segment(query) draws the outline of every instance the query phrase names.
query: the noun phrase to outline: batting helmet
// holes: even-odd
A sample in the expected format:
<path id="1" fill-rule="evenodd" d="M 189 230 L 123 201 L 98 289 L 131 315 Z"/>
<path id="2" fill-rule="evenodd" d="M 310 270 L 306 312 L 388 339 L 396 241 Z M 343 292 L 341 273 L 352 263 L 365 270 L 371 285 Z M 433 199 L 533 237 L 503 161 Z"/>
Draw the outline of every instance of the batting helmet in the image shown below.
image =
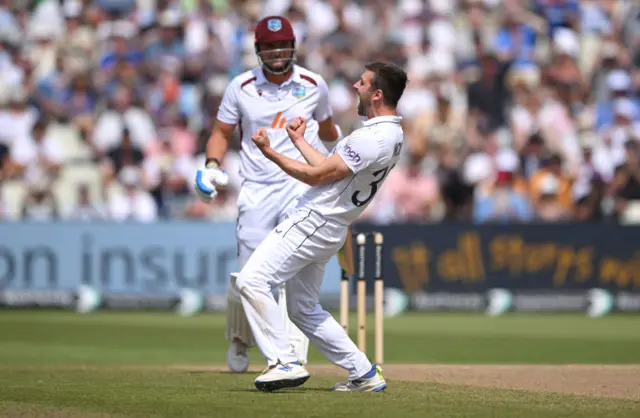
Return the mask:
<path id="1" fill-rule="evenodd" d="M 277 74 L 283 74 L 288 72 L 292 67 L 296 60 L 296 54 L 295 50 L 296 42 L 295 36 L 292 25 L 285 17 L 277 16 L 268 16 L 259 21 L 256 27 L 254 44 L 258 59 L 263 68 L 272 73 Z M 260 50 L 260 44 L 278 42 L 291 41 L 291 48 L 283 48 Z M 291 53 L 285 66 L 280 69 L 273 68 L 272 63 L 283 59 L 282 54 Z M 274 58 L 266 58 L 266 54 L 275 54 Z"/>

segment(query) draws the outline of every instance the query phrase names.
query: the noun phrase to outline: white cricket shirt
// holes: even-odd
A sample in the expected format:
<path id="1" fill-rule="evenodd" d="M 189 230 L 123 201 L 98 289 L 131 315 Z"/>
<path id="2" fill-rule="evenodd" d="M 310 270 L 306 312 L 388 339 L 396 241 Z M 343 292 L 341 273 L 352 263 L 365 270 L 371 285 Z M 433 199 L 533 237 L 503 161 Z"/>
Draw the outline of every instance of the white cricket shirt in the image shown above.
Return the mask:
<path id="1" fill-rule="evenodd" d="M 297 207 L 314 210 L 326 217 L 344 225 L 348 225 L 355 221 L 373 199 L 390 172 L 398 162 L 403 144 L 403 132 L 400 122 L 402 118 L 398 116 L 382 116 L 370 119 L 364 122 L 362 128 L 358 129 L 338 143 L 331 153 L 340 155 L 353 174 L 339 181 L 324 185 L 312 187 L 303 194 L 299 199 Z"/>
<path id="2" fill-rule="evenodd" d="M 318 121 L 323 121 L 332 115 L 329 103 L 328 87 L 326 81 L 319 75 L 294 64 L 292 77 L 281 85 L 272 84 L 266 78 L 261 67 L 257 67 L 234 78 L 226 89 L 216 119 L 229 124 L 239 124 L 241 130 L 240 175 L 247 180 L 263 183 L 272 183 L 288 181 L 292 179 L 274 163 L 266 158 L 250 139 L 259 128 L 267 128 L 272 148 L 278 152 L 296 160 L 304 161 L 302 155 L 292 143 L 285 129 L 286 124 L 298 117 L 305 117 L 307 121 L 305 139 L 317 150 L 326 154 L 325 148 L 318 135 Z"/>

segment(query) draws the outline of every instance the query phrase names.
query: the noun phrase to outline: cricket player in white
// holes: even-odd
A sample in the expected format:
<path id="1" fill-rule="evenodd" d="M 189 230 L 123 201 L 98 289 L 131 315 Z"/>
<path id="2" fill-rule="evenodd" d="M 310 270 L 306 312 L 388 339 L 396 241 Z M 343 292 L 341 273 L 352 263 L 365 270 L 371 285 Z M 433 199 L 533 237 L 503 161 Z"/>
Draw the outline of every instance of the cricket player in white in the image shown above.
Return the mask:
<path id="1" fill-rule="evenodd" d="M 253 381 L 259 390 L 269 391 L 302 385 L 309 377 L 309 373 L 290 351 L 281 312 L 271 292 L 281 284 L 286 283 L 289 317 L 328 359 L 348 372 L 348 380 L 334 385 L 335 391 L 381 391 L 387 387 L 379 366 L 371 364 L 365 353 L 361 352 L 334 318 L 319 305 L 319 295 L 326 265 L 344 244 L 346 230 L 372 200 L 389 173 L 397 163 L 403 144 L 403 131 L 395 109 L 407 83 L 406 73 L 394 64 L 374 63 L 367 66 L 360 80 L 353 85 L 359 98 L 358 113 L 368 118 L 362 127 L 338 143 L 328 157 L 319 152 L 305 140 L 306 118 L 297 118 L 287 128 L 290 140 L 306 159 L 306 164 L 279 153 L 272 146 L 272 133 L 265 129 L 258 129 L 252 139 L 263 154 L 289 175 L 312 186 L 299 198 L 295 211 L 272 231 L 254 252 L 234 282 L 242 296 L 243 305 L 258 345 L 268 362 L 268 368 Z"/>
<path id="2" fill-rule="evenodd" d="M 240 174 L 244 180 L 239 194 L 237 228 L 238 256 L 240 268 L 244 266 L 252 253 L 275 226 L 283 221 L 286 210 L 292 206 L 296 197 L 307 189 L 308 185 L 287 175 L 272 162 L 266 159 L 251 140 L 251 134 L 264 127 L 270 135 L 272 147 L 288 157 L 303 161 L 302 155 L 290 141 L 285 128 L 288 123 L 301 115 L 309 121 L 305 137 L 316 149 L 326 149 L 321 140 L 333 147 L 333 143 L 341 138 L 340 128 L 333 123 L 326 82 L 322 77 L 295 64 L 295 36 L 290 22 L 285 17 L 269 16 L 257 23 L 255 34 L 255 48 L 261 65 L 234 78 L 226 90 L 218 112 L 216 124 L 207 146 L 205 167 L 198 171 L 195 183 L 196 192 L 202 201 L 209 202 L 216 196 L 216 187 L 225 187 L 229 179 L 220 165 L 235 127 L 239 126 L 241 135 Z M 239 293 L 232 284 L 229 288 L 228 298 L 226 339 L 231 343 L 227 355 L 228 368 L 234 372 L 245 372 L 249 365 L 248 350 L 255 342 L 244 312 Z M 307 362 L 308 340 L 288 319 L 285 290 L 283 285 L 279 299 L 291 345 L 298 358 L 303 364 Z"/>

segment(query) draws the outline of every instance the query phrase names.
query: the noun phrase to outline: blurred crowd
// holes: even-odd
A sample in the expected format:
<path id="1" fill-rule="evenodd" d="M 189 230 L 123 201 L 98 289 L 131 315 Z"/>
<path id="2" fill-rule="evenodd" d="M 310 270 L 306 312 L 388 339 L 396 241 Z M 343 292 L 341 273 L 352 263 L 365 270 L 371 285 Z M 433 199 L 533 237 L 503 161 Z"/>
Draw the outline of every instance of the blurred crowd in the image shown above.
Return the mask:
<path id="1" fill-rule="evenodd" d="M 223 163 L 232 176 L 230 187 L 209 206 L 196 201 L 191 185 L 196 168 L 204 162 L 204 149 L 225 87 L 231 78 L 258 63 L 253 44 L 253 27 L 263 15 L 282 14 L 291 19 L 298 41 L 298 64 L 324 76 L 329 85 L 334 118 L 346 135 L 361 124 L 352 87 L 368 61 L 385 60 L 400 64 L 409 72 L 409 85 L 399 107 L 406 135 L 402 161 L 393 171 L 362 217 L 378 223 L 444 221 L 515 222 L 608 221 L 634 224 L 640 220 L 640 2 L 630 0 L 61 0 L 0 0 L 0 220 L 100 219 L 150 221 L 163 218 L 236 220 L 235 200 L 241 180 L 237 174 L 239 137 Z"/>

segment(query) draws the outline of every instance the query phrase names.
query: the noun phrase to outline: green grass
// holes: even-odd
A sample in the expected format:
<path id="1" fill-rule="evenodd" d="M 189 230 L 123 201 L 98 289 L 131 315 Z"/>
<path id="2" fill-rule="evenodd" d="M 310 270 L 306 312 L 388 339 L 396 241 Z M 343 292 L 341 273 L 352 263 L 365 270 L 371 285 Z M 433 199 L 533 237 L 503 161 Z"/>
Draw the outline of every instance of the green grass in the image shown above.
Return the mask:
<path id="1" fill-rule="evenodd" d="M 444 314 L 413 314 L 385 320 L 385 363 L 392 363 L 612 363 L 640 363 L 640 318 L 632 316 L 614 316 L 592 319 L 576 315 L 548 315 L 530 316 L 518 315 L 490 318 L 479 315 Z M 227 346 L 224 340 L 224 315 L 207 315 L 185 318 L 167 313 L 102 313 L 85 316 L 69 312 L 33 311 L 1 311 L 0 317 L 0 364 L 218 364 L 223 362 Z M 309 360 L 315 363 L 327 361 L 312 347 Z M 373 347 L 373 320 L 369 318 L 369 347 Z M 355 319 L 350 323 L 355 329 Z"/>
<path id="2" fill-rule="evenodd" d="M 53 417 L 252 417 L 372 417 L 376 416 L 467 417 L 639 417 L 640 403 L 632 400 L 586 397 L 392 380 L 386 392 L 378 394 L 341 394 L 328 391 L 336 379 L 314 375 L 303 388 L 268 394 L 257 392 L 251 383 L 256 374 L 233 374 L 221 372 L 196 372 L 163 367 L 177 365 L 223 365 L 227 345 L 224 336 L 224 316 L 204 315 L 188 318 L 162 313 L 100 313 L 84 316 L 69 312 L 45 311 L 0 311 L 0 417 Z M 604 363 L 617 364 L 640 363 L 640 318 L 632 316 L 614 316 L 592 319 L 576 315 L 518 315 L 490 318 L 479 315 L 445 314 L 411 314 L 385 320 L 385 363 L 540 363 L 553 364 L 576 363 Z M 326 360 L 312 347 L 309 363 L 327 364 Z M 263 367 L 261 355 L 252 350 L 253 367 Z M 373 330 L 368 334 L 372 348 Z"/>
<path id="3" fill-rule="evenodd" d="M 326 378 L 312 378 L 304 388 L 267 394 L 254 391 L 247 383 L 249 379 L 245 376 L 222 373 L 196 373 L 172 371 L 98 369 L 94 370 L 45 370 L 24 369 L 9 378 L 3 373 L 0 377 L 0 385 L 3 389 L 0 398 L 0 410 L 51 411 L 61 407 L 66 416 L 79 417 L 87 413 L 103 413 L 129 417 L 193 417 L 198 416 L 221 417 L 330 417 L 387 416 L 464 417 L 637 417 L 637 404 L 626 401 L 512 391 L 502 391 L 423 383 L 391 382 L 389 390 L 380 394 L 334 393 L 327 390 L 334 381 Z"/>

